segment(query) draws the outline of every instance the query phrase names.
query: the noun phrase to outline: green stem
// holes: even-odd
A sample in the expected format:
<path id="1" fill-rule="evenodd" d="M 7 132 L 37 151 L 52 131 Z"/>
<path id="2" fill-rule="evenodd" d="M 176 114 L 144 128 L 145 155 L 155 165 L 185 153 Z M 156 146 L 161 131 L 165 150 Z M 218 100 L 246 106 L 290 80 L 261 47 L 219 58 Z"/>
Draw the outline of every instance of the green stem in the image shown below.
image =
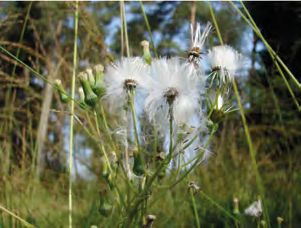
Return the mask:
<path id="1" fill-rule="evenodd" d="M 200 153 L 199 152 L 198 156 L 199 156 L 193 164 L 177 181 L 172 184 L 169 188 L 172 188 L 183 180 L 195 167 L 196 166 L 198 165 L 202 158 L 200 155 L 199 157 Z M 210 134 L 209 138 L 205 146 L 204 150 L 206 150 L 213 136 L 214 132 L 213 129 Z"/>
<path id="2" fill-rule="evenodd" d="M 170 104 L 169 107 L 169 126 L 170 124 L 169 128 L 170 138 L 169 153 L 167 159 L 167 164 L 169 164 L 172 158 L 173 144 L 173 104 Z"/>
<path id="3" fill-rule="evenodd" d="M 289 84 L 282 71 L 282 70 L 277 62 L 278 61 L 286 71 L 298 87 L 299 89 L 301 86 L 301 85 L 298 81 L 286 66 L 280 58 L 271 47 L 264 38 L 260 32 L 258 28 L 248 11 L 245 7 L 243 3 L 241 3 L 244 9 L 251 21 L 251 23 L 242 12 L 230 1 L 229 2 L 233 7 L 242 17 L 250 26 L 255 32 L 265 45 L 271 57 L 275 63 L 276 66 L 290 93 L 293 99 L 297 106 L 299 111 L 301 110 L 298 102 Z"/>
<path id="4" fill-rule="evenodd" d="M 152 36 L 151 28 L 150 27 L 146 14 L 144 10 L 143 4 L 141 0 L 139 0 L 140 5 L 141 9 L 144 19 L 144 20 L 146 24 L 146 26 L 150 36 L 152 46 L 153 46 L 155 57 L 158 58 L 157 50 L 156 50 Z"/>
<path id="5" fill-rule="evenodd" d="M 13 213 L 0 205 L 0 210 L 1 210 L 5 212 L 21 222 L 24 226 L 30 228 L 34 228 L 34 226 L 30 224 L 23 219 Z"/>
<path id="6" fill-rule="evenodd" d="M 130 57 L 129 43 L 128 36 L 127 26 L 126 17 L 125 10 L 124 1 L 122 0 L 120 2 L 122 12 L 123 20 L 123 24 L 125 36 L 126 48 L 127 53 L 127 57 Z"/>
<path id="7" fill-rule="evenodd" d="M 198 213 L 196 206 L 195 198 L 194 196 L 193 189 L 191 188 L 189 189 L 192 202 L 195 215 L 197 226 L 197 228 L 200 228 L 200 223 Z"/>
<path id="8" fill-rule="evenodd" d="M 264 191 L 260 175 L 258 171 L 255 155 L 253 148 L 252 141 L 248 127 L 244 113 L 240 98 L 235 80 L 233 80 L 232 83 L 235 93 L 238 102 L 245 131 L 245 133 L 248 145 L 252 163 L 253 170 L 255 170 L 257 187 L 261 195 L 263 204 L 263 211 L 264 217 L 267 223 L 268 227 L 270 227 L 269 217 L 267 211 L 264 194 Z M 214 13 L 211 8 L 209 1 L 208 3 L 209 7 L 211 10 L 211 15 L 213 19 L 215 27 L 219 34 L 219 30 L 218 25 L 215 19 Z M 223 42 L 221 36 L 220 38 L 219 36 L 221 45 L 223 45 Z"/>
<path id="9" fill-rule="evenodd" d="M 19 63 L 27 69 L 33 73 L 41 79 L 46 83 L 50 84 L 51 85 L 56 89 L 59 91 L 60 89 L 56 84 L 50 81 L 44 76 L 39 73 L 29 66 L 19 59 L 14 55 L 7 50 L 1 46 L 0 45 L 0 50 L 1 50 L 11 57 L 16 61 Z M 73 98 L 67 93 L 64 91 L 61 92 L 80 107 L 80 103 Z M 91 111 L 87 110 L 86 111 L 91 113 Z"/>
<path id="10" fill-rule="evenodd" d="M 225 209 L 220 205 L 213 200 L 208 196 L 207 196 L 202 190 L 198 192 L 203 196 L 210 202 L 214 205 L 220 210 L 224 212 L 227 216 L 231 218 L 236 222 L 238 223 L 238 220 Z"/>
<path id="11" fill-rule="evenodd" d="M 24 22 L 23 27 L 21 33 L 20 39 L 19 40 L 19 44 L 22 44 L 25 31 L 28 19 L 29 19 L 29 16 L 31 9 L 33 1 L 32 0 L 29 4 L 26 16 Z M 6 105 L 5 105 L 6 107 L 8 103 L 10 98 L 11 91 L 11 87 L 9 87 L 7 92 L 6 101 Z M 14 64 L 12 74 L 12 81 L 14 78 L 17 64 L 15 62 Z M 17 58 L 19 58 L 20 51 L 20 47 L 19 45 L 17 50 L 16 57 Z M 13 96 L 13 100 L 14 102 L 14 98 Z"/>
<path id="12" fill-rule="evenodd" d="M 134 92 L 132 89 L 129 94 L 130 98 L 130 103 L 132 114 L 134 129 L 136 144 L 138 149 L 138 153 L 140 154 L 141 157 L 140 145 L 139 141 L 138 132 L 136 124 L 136 119 L 134 105 Z"/>
<path id="13" fill-rule="evenodd" d="M 78 7 L 78 1 L 76 1 L 75 8 L 75 24 L 74 29 L 75 27 L 74 43 L 73 64 L 73 74 L 72 78 L 71 95 L 72 100 L 71 101 L 71 110 L 70 110 L 72 114 L 70 117 L 70 131 L 69 152 L 69 227 L 72 228 L 72 160 L 73 146 L 74 126 L 74 114 L 73 116 L 74 110 L 74 105 L 75 85 L 76 72 L 77 60 L 77 49 L 78 29 L 78 20 L 79 16 Z"/>

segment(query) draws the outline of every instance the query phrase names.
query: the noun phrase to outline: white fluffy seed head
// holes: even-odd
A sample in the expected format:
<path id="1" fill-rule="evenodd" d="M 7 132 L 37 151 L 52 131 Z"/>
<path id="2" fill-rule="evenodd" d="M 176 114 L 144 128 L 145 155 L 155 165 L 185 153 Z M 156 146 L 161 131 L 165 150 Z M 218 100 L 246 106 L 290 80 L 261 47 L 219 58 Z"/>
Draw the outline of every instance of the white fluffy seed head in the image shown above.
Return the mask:
<path id="1" fill-rule="evenodd" d="M 147 85 L 149 80 L 147 71 L 148 67 L 140 57 L 132 57 L 126 58 L 124 57 L 116 61 L 110 65 L 106 68 L 106 72 L 104 75 L 104 84 L 106 88 L 106 94 L 103 98 L 109 98 L 109 100 L 117 106 L 125 104 L 128 96 L 128 89 L 135 89 L 136 92 L 140 92 Z"/>
<path id="2" fill-rule="evenodd" d="M 207 22 L 207 24 L 204 30 L 202 31 L 199 23 L 196 24 L 196 29 L 194 30 L 192 23 L 191 26 L 191 45 L 190 43 L 191 49 L 196 48 L 197 48 L 200 50 L 204 49 L 204 45 L 206 40 L 209 35 L 213 30 L 212 24 L 209 22 Z"/>
<path id="3" fill-rule="evenodd" d="M 198 105 L 198 94 L 196 90 L 196 82 L 191 75 L 192 73 L 188 68 L 187 64 L 181 62 L 179 58 L 170 58 L 172 59 L 161 58 L 153 61 L 150 69 L 151 79 L 152 79 L 147 88 L 148 92 L 148 96 L 145 101 L 146 110 L 152 120 L 158 110 L 160 112 L 166 117 L 168 113 L 168 108 L 172 103 L 173 109 L 173 115 L 175 120 L 177 124 L 185 123 L 185 122 L 189 121 L 192 115 L 195 111 Z"/>
<path id="4" fill-rule="evenodd" d="M 237 72 L 238 71 L 244 68 L 246 64 L 246 58 L 231 47 L 226 45 L 222 45 L 224 46 L 219 46 L 213 47 L 210 51 L 209 49 L 208 58 L 210 62 L 212 70 L 217 70 L 221 71 L 221 78 L 223 82 L 225 81 L 227 76 L 230 81 L 232 81 Z"/>
<path id="5" fill-rule="evenodd" d="M 260 216 L 262 212 L 262 208 L 261 199 L 259 199 L 253 203 L 247 208 L 245 210 L 245 214 L 248 215 L 252 216 L 257 218 L 260 217 Z"/>

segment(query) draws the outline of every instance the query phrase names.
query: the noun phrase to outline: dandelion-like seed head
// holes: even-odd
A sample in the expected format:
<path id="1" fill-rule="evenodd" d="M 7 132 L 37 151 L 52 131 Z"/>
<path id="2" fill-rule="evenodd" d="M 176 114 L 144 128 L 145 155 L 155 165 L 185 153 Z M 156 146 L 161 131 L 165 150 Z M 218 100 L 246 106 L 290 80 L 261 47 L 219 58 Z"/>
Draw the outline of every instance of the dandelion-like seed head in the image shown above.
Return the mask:
<path id="1" fill-rule="evenodd" d="M 169 89 L 168 87 L 164 93 L 164 96 L 166 99 L 169 105 L 172 105 L 176 98 L 177 98 L 178 94 L 178 90 L 174 87 L 170 87 Z"/>
<path id="2" fill-rule="evenodd" d="M 219 73 L 220 81 L 220 83 L 225 83 L 226 81 L 227 80 L 232 81 L 234 77 L 238 70 L 243 69 L 246 63 L 246 60 L 244 56 L 231 47 L 226 45 L 222 45 L 224 46 L 218 46 L 214 47 L 210 50 L 209 51 L 208 56 L 211 66 L 212 72 L 216 72 Z"/>
<path id="3" fill-rule="evenodd" d="M 124 83 L 124 87 L 126 91 L 132 91 L 136 88 L 137 84 L 136 80 L 135 80 L 131 78 L 127 78 L 129 79 L 125 79 Z"/>
<path id="4" fill-rule="evenodd" d="M 198 23 L 196 24 L 196 28 L 194 31 L 194 27 L 191 23 L 191 47 L 188 51 L 187 49 L 188 57 L 189 61 L 191 62 L 195 62 L 200 59 L 202 59 L 202 54 L 204 54 L 204 52 L 202 51 L 204 48 L 204 44 L 208 36 L 212 30 L 212 26 L 210 22 L 208 22 L 203 32 L 201 32 L 200 24 Z"/>
<path id="5" fill-rule="evenodd" d="M 147 89 L 148 91 L 148 95 L 145 101 L 146 110 L 152 120 L 156 115 L 159 119 L 166 118 L 172 105 L 172 114 L 176 123 L 179 124 L 187 122 L 194 114 L 198 106 L 199 93 L 196 89 L 197 80 L 195 80 L 194 73 L 188 66 L 187 63 L 178 58 L 173 58 L 169 59 L 165 58 L 155 59 L 150 66 L 151 82 Z"/>

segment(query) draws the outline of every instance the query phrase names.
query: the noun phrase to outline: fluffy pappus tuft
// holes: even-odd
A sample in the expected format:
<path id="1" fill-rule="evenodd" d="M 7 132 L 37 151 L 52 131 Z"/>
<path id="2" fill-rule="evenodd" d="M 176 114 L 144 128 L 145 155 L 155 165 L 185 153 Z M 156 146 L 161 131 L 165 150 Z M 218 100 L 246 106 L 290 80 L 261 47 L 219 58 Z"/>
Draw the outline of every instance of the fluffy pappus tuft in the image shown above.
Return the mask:
<path id="1" fill-rule="evenodd" d="M 128 98 L 128 94 L 129 90 L 134 90 L 138 92 L 146 86 L 149 82 L 147 70 L 148 70 L 148 67 L 141 58 L 137 57 L 132 57 L 126 58 L 124 57 L 117 61 L 116 61 L 107 67 L 106 72 L 104 75 L 104 82 L 106 89 L 106 94 L 103 98 L 107 98 L 114 103 L 118 102 L 118 105 L 124 105 Z"/>
<path id="2" fill-rule="evenodd" d="M 174 119 L 177 124 L 187 123 L 195 112 L 198 106 L 198 93 L 196 89 L 197 82 L 193 78 L 191 75 L 192 73 L 187 66 L 187 64 L 182 63 L 179 58 L 170 58 L 172 59 L 161 58 L 153 61 L 150 68 L 151 82 L 147 87 L 148 93 L 145 103 L 146 110 L 152 120 L 158 110 L 167 118 L 169 107 L 172 106 Z"/>
<path id="3" fill-rule="evenodd" d="M 210 62 L 212 71 L 214 72 L 218 71 L 220 73 L 219 75 L 220 79 L 220 83 L 225 83 L 226 81 L 227 80 L 232 81 L 238 70 L 240 70 L 244 68 L 246 64 L 246 58 L 241 54 L 231 47 L 226 45 L 222 45 L 224 46 L 219 46 L 213 47 L 210 51 L 209 49 L 208 58 Z"/>

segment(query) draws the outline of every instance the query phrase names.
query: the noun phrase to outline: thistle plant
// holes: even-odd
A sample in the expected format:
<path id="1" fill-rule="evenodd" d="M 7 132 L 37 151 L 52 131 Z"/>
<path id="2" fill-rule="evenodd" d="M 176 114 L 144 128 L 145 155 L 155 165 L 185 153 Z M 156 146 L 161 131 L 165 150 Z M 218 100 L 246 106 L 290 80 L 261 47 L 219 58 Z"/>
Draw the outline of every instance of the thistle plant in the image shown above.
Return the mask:
<path id="1" fill-rule="evenodd" d="M 191 24 L 191 36 L 190 49 L 185 52 L 189 53 L 185 59 L 176 56 L 155 58 L 151 56 L 149 42 L 145 40 L 140 43 L 143 49 L 141 56 L 127 57 L 122 57 L 106 66 L 98 63 L 94 68 L 90 67 L 77 75 L 81 85 L 79 89 L 80 107 L 87 112 L 94 112 L 96 116 L 96 131 L 102 139 L 102 176 L 107 184 L 106 188 L 101 190 L 99 207 L 99 211 L 102 216 L 109 216 L 116 210 L 120 219 L 119 224 L 126 227 L 141 226 L 151 228 L 156 216 L 148 214 L 147 206 L 152 197 L 152 189 L 162 185 L 162 180 L 167 179 L 169 187 L 173 187 L 180 182 L 204 161 L 208 159 L 214 152 L 210 151 L 209 146 L 214 134 L 218 130 L 218 125 L 228 113 L 236 110 L 232 103 L 230 83 L 237 74 L 239 69 L 244 69 L 245 58 L 229 46 L 212 47 L 209 51 L 205 50 L 206 40 L 213 30 L 210 22 L 202 32 L 198 22 L 195 29 Z M 111 123 L 107 121 L 103 104 L 121 118 Z M 201 66 L 203 58 L 208 58 L 211 71 L 206 73 Z M 201 188 L 194 182 L 190 181 L 187 186 L 196 194 Z M 145 132 L 141 131 L 145 125 L 151 125 L 150 131 Z M 109 157 L 108 151 L 113 151 Z"/>

